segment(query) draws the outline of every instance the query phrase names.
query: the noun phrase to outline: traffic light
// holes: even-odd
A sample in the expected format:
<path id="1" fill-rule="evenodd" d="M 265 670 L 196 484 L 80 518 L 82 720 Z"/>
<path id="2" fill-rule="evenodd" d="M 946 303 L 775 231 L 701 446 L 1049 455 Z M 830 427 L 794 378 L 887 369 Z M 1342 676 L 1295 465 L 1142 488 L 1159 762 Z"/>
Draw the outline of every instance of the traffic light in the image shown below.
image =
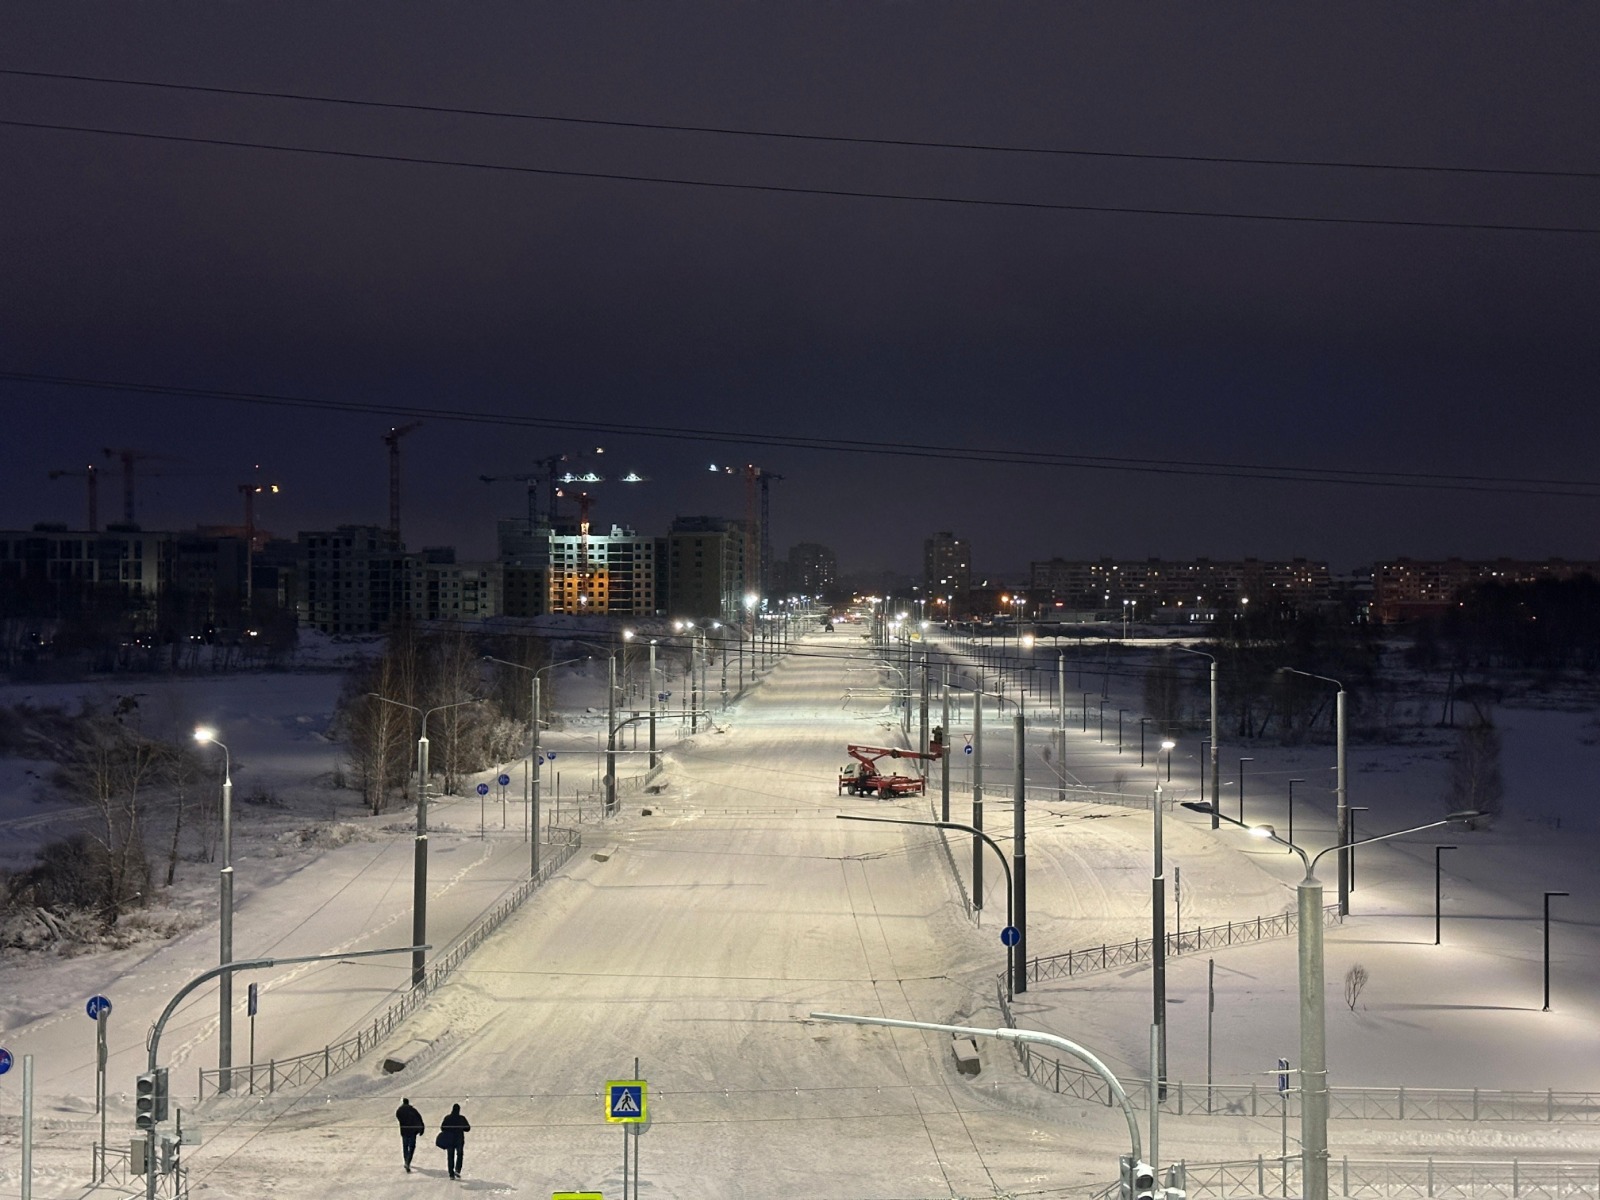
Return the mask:
<path id="1" fill-rule="evenodd" d="M 1130 1156 L 1125 1155 L 1120 1157 L 1120 1184 L 1119 1193 L 1121 1200 L 1154 1200 L 1156 1179 L 1156 1172 L 1149 1164 L 1135 1160 Z"/>
<path id="2" fill-rule="evenodd" d="M 142 1130 L 152 1130 L 168 1117 L 168 1069 L 158 1068 L 153 1072 L 139 1074 L 136 1083 L 136 1126 Z"/>
<path id="3" fill-rule="evenodd" d="M 153 1130 L 157 1124 L 156 1107 L 156 1075 L 152 1072 L 139 1074 L 136 1081 L 136 1126 L 142 1130 Z"/>

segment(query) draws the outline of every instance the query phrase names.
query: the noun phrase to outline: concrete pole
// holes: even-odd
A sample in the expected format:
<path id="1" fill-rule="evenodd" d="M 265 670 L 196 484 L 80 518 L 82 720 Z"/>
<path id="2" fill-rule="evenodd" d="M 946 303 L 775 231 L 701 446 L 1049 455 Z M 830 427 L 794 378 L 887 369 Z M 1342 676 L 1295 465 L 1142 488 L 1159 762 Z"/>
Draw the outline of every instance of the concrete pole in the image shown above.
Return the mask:
<path id="1" fill-rule="evenodd" d="M 983 886 L 982 833 L 983 827 L 983 758 L 982 743 L 983 719 L 982 692 L 974 692 L 972 788 L 972 824 L 976 834 L 973 841 L 973 906 L 975 911 L 982 910 Z"/>
<path id="2" fill-rule="evenodd" d="M 697 651 L 696 638 L 698 631 L 691 631 L 690 658 L 688 674 L 690 691 L 689 701 L 690 711 L 690 735 L 698 733 L 698 721 L 699 699 L 698 691 L 699 681 L 699 674 L 697 670 Z"/>
<path id="3" fill-rule="evenodd" d="M 919 713 L 919 750 L 924 753 L 928 752 L 930 731 L 929 721 L 930 717 L 930 685 L 927 656 L 925 652 L 920 659 L 921 673 L 920 708 Z M 922 774 L 925 782 L 927 777 L 927 769 L 926 760 L 920 760 L 922 764 Z"/>
<path id="4" fill-rule="evenodd" d="M 24 1054 L 22 1068 L 21 1160 L 20 1200 L 32 1200 L 32 1140 L 34 1071 L 32 1054 Z M 155 1167 L 153 1162 L 149 1168 L 154 1173 Z M 104 1144 L 102 1139 L 102 1154 L 104 1154 Z"/>
<path id="5" fill-rule="evenodd" d="M 950 760 L 953 747 L 953 739 L 951 722 L 949 676 L 950 670 L 947 662 L 943 669 L 942 726 L 944 733 L 944 745 L 940 760 L 941 766 L 941 820 L 950 821 Z"/>
<path id="6" fill-rule="evenodd" d="M 1018 940 L 1015 947 L 1015 994 L 1025 993 L 1027 984 L 1026 965 L 1026 853 L 1025 830 L 1025 719 L 1020 703 L 1014 718 L 1014 782 L 1013 921 L 1018 933 Z"/>
<path id="7" fill-rule="evenodd" d="M 653 638 L 649 644 L 649 766 L 653 770 L 657 765 L 657 734 L 656 711 L 658 690 L 656 642 Z"/>
<path id="8" fill-rule="evenodd" d="M 1212 804 L 1211 825 L 1214 830 L 1220 827 L 1220 767 L 1218 735 L 1218 667 L 1214 657 L 1210 663 L 1210 756 Z"/>
<path id="9" fill-rule="evenodd" d="M 532 775 L 530 816 L 531 822 L 530 841 L 531 845 L 530 878 L 536 878 L 539 870 L 540 816 L 540 798 L 542 770 L 540 748 L 540 724 L 541 690 L 539 675 L 536 670 L 532 675 L 531 691 L 532 735 L 530 750 L 530 758 Z M 652 740 L 654 728 L 652 719 Z"/>
<path id="10" fill-rule="evenodd" d="M 220 963 L 225 964 L 233 961 L 234 872 L 232 863 L 231 776 L 228 752 L 225 747 L 225 773 L 222 789 L 222 847 L 223 861 L 220 873 Z M 231 971 L 225 971 L 219 978 L 218 1092 L 231 1091 L 233 979 Z"/>
<path id="11" fill-rule="evenodd" d="M 616 802 L 615 753 L 617 671 L 616 654 L 612 653 L 608 657 L 607 735 L 606 742 L 605 773 L 605 812 L 607 816 L 614 815 Z"/>
<path id="12" fill-rule="evenodd" d="M 1328 1100 L 1325 1038 L 1325 1009 L 1323 901 L 1323 886 L 1309 870 L 1298 889 L 1300 1022 L 1302 1175 L 1304 1200 L 1328 1200 Z"/>
<path id="13" fill-rule="evenodd" d="M 1066 796 L 1066 774 L 1065 761 L 1066 739 L 1065 674 L 1065 653 L 1058 653 L 1057 687 L 1056 692 L 1058 704 L 1057 747 L 1058 781 L 1058 800 L 1065 802 Z"/>
<path id="14" fill-rule="evenodd" d="M 1152 937 L 1153 1042 L 1154 1054 L 1152 1063 L 1157 1081 L 1158 1098 L 1164 1099 L 1166 1094 L 1166 1038 L 1165 1034 L 1166 968 L 1165 891 L 1163 851 L 1163 797 L 1159 774 L 1159 760 L 1158 756 L 1158 776 L 1153 798 L 1153 812 Z"/>
<path id="15" fill-rule="evenodd" d="M 427 721 L 428 713 L 424 711 L 418 746 L 418 774 L 416 828 L 414 851 L 414 881 L 412 953 L 412 988 L 421 988 L 425 981 L 425 951 L 421 948 L 426 942 L 426 903 L 428 848 L 426 802 L 429 765 L 429 744 L 427 734 Z"/>
<path id="16" fill-rule="evenodd" d="M 1336 695 L 1336 774 L 1337 808 L 1338 877 L 1339 907 L 1341 915 L 1348 915 L 1351 879 L 1350 818 L 1347 789 L 1346 692 L 1341 684 Z"/>

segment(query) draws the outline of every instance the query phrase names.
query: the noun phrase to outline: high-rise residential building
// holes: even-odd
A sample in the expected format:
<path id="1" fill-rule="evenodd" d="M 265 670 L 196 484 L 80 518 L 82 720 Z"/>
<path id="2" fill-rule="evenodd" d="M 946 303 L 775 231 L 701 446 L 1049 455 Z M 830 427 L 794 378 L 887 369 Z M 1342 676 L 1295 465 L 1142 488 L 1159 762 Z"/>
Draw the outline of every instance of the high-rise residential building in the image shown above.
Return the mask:
<path id="1" fill-rule="evenodd" d="M 660 538 L 638 534 L 629 528 L 613 525 L 608 533 L 552 533 L 549 537 L 549 574 L 547 612 L 629 615 L 654 615 L 658 610 L 658 590 L 664 549 Z"/>
<path id="2" fill-rule="evenodd" d="M 327 633 L 377 633 L 409 610 L 409 561 L 393 532 L 374 525 L 344 525 L 330 531 L 300 532 L 298 541 L 304 565 L 298 581 L 298 613 L 303 624 Z"/>
<path id="3" fill-rule="evenodd" d="M 41 524 L 28 531 L 0 532 L 0 615 L 22 617 L 60 617 L 109 606 L 153 617 L 157 604 L 170 585 L 173 534 L 144 531 L 133 525 L 112 525 L 101 531 L 70 531 L 63 525 Z"/>
<path id="4" fill-rule="evenodd" d="M 667 611 L 670 615 L 696 619 L 717 619 L 732 623 L 742 618 L 748 581 L 745 558 L 747 542 L 743 522 L 723 518 L 703 516 L 676 518 L 667 537 Z"/>
<path id="5" fill-rule="evenodd" d="M 973 586 L 970 545 L 949 531 L 936 533 L 924 541 L 924 583 L 935 613 L 941 616 L 962 615 L 968 610 L 968 594 Z"/>
<path id="6" fill-rule="evenodd" d="M 1587 575 L 1600 580 L 1600 563 L 1554 559 L 1539 561 L 1503 559 L 1480 561 L 1453 559 L 1428 561 L 1402 558 L 1377 562 L 1373 568 L 1371 614 L 1375 622 L 1392 623 L 1418 617 L 1437 615 L 1456 603 L 1463 591 L 1481 583 L 1523 584 L 1546 580 L 1565 580 Z"/>
<path id="7" fill-rule="evenodd" d="M 789 590 L 805 596 L 822 596 L 833 592 L 838 587 L 838 568 L 836 555 L 829 547 L 815 543 L 799 543 L 792 548 L 789 555 Z"/>

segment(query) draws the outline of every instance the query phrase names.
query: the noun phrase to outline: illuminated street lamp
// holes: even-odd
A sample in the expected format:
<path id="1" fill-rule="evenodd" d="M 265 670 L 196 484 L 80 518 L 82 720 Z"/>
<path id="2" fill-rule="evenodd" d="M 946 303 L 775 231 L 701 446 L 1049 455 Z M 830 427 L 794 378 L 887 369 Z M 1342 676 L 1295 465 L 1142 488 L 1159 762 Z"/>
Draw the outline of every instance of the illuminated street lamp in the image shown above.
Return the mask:
<path id="1" fill-rule="evenodd" d="M 1156 781 L 1153 798 L 1152 951 L 1153 975 L 1153 1023 L 1156 1028 L 1156 1061 L 1153 1065 L 1158 1082 L 1159 1098 L 1166 1098 L 1166 949 L 1163 847 L 1163 801 L 1159 752 L 1156 763 Z M 1160 751 L 1170 755 L 1175 746 L 1174 740 L 1166 739 L 1160 743 Z"/>
<path id="2" fill-rule="evenodd" d="M 222 863 L 219 874 L 220 963 L 226 965 L 233 961 L 234 875 L 232 861 L 231 784 L 231 756 L 227 746 L 220 741 L 215 730 L 207 727 L 200 727 L 193 732 L 196 743 L 217 745 L 224 753 L 224 773 L 221 790 L 221 845 Z M 224 970 L 219 977 L 218 1092 L 231 1090 L 232 1041 L 232 971 Z"/>
<path id="3" fill-rule="evenodd" d="M 1300 857 L 1306 872 L 1298 888 L 1298 977 L 1300 1012 L 1300 1051 L 1302 1172 L 1304 1200 L 1328 1200 L 1328 1094 L 1326 1052 L 1325 982 L 1323 888 L 1315 873 L 1316 863 L 1327 853 L 1341 848 L 1338 844 L 1309 857 L 1303 848 L 1278 836 L 1272 825 L 1249 826 L 1250 835 L 1279 843 Z M 1466 822 L 1483 815 L 1475 811 L 1464 811 L 1421 825 L 1364 839 L 1356 845 L 1384 841 L 1455 823 Z"/>
<path id="4" fill-rule="evenodd" d="M 427 734 L 428 719 L 433 713 L 471 704 L 483 703 L 481 699 L 473 698 L 425 709 L 373 693 L 366 694 L 373 699 L 420 714 L 421 724 L 417 755 L 418 771 L 417 804 L 414 864 L 412 988 L 421 988 L 425 982 L 426 894 L 428 845 L 426 804 L 429 773 L 429 742 Z"/>

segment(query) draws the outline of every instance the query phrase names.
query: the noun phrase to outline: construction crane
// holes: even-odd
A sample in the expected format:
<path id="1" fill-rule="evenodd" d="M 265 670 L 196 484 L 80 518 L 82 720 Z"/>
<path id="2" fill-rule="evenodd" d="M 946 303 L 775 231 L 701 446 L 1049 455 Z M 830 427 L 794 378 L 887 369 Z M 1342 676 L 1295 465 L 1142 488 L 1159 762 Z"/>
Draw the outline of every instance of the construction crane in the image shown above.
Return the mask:
<path id="1" fill-rule="evenodd" d="M 534 460 L 539 471 L 500 476 L 480 475 L 480 480 L 486 483 L 507 481 L 527 484 L 529 534 L 538 527 L 538 486 L 542 482 L 548 485 L 548 499 L 545 517 L 547 523 L 553 526 L 556 515 L 557 491 L 557 467 L 568 459 L 568 454 L 561 453 Z"/>
<path id="2" fill-rule="evenodd" d="M 87 481 L 87 513 L 88 521 L 87 528 L 89 532 L 98 532 L 98 509 L 97 496 L 98 468 L 91 464 L 80 470 L 64 469 L 51 470 L 47 476 L 52 480 L 64 477 L 84 477 Z"/>
<path id="3" fill-rule="evenodd" d="M 254 512 L 255 495 L 264 494 L 277 494 L 281 492 L 280 484 L 273 483 L 249 482 L 236 485 L 238 492 L 244 496 L 245 531 L 247 544 L 252 552 L 256 547 L 256 532 Z"/>
<path id="4" fill-rule="evenodd" d="M 389 505 L 389 531 L 396 545 L 400 545 L 400 439 L 420 427 L 421 421 L 415 421 L 403 426 L 393 427 L 382 437 L 389 450 L 390 490 Z"/>
<path id="5" fill-rule="evenodd" d="M 171 456 L 131 449 L 102 448 L 106 457 L 119 459 L 122 465 L 123 495 L 123 520 L 130 525 L 135 522 L 135 462 L 142 460 L 169 459 Z"/>
<path id="6" fill-rule="evenodd" d="M 753 577 L 762 597 L 766 595 L 770 562 L 770 545 L 767 534 L 768 486 L 769 480 L 783 478 L 752 464 L 741 467 L 713 464 L 709 465 L 712 473 L 742 477 L 745 485 L 744 548 L 743 569 L 747 586 Z"/>
<path id="7" fill-rule="evenodd" d="M 256 549 L 256 533 L 254 508 L 255 496 L 261 494 L 278 494 L 281 490 L 279 485 L 275 483 L 249 482 L 236 485 L 244 500 L 246 555 L 245 588 L 247 605 L 253 602 L 253 556 Z"/>
<path id="8" fill-rule="evenodd" d="M 763 596 L 770 594 L 770 581 L 772 548 L 771 544 L 770 501 L 769 487 L 771 482 L 784 480 L 784 476 L 762 470 L 759 477 L 760 494 L 760 588 Z"/>

